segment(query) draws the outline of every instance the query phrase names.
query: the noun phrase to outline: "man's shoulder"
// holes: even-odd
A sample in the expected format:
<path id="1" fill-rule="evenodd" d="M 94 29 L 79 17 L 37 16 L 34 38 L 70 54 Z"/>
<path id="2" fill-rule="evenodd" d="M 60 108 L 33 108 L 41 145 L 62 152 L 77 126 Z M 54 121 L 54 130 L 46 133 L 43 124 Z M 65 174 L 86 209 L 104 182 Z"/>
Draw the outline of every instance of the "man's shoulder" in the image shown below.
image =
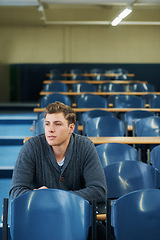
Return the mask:
<path id="1" fill-rule="evenodd" d="M 92 142 L 88 137 L 74 133 L 72 135 L 75 141 L 85 143 L 87 143 L 85 144 L 90 143 L 91 145 Z"/>
<path id="2" fill-rule="evenodd" d="M 34 136 L 30 138 L 27 140 L 28 144 L 37 144 L 40 143 L 38 144 L 45 143 L 46 142 L 45 135 L 46 134 L 39 134 L 41 135 Z"/>

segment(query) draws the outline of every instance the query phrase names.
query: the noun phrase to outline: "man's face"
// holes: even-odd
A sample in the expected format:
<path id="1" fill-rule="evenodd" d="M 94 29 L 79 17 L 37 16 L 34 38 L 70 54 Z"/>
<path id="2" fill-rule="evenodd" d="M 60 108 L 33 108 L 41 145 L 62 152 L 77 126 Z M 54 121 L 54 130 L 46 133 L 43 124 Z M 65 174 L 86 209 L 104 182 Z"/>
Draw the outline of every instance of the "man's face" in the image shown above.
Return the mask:
<path id="1" fill-rule="evenodd" d="M 68 125 L 68 122 L 64 117 L 63 113 L 54 113 L 52 114 L 47 114 L 45 120 L 45 136 L 47 141 L 49 145 L 54 146 L 59 146 L 69 142 L 69 141 L 71 134 L 74 130 L 74 123 Z"/>

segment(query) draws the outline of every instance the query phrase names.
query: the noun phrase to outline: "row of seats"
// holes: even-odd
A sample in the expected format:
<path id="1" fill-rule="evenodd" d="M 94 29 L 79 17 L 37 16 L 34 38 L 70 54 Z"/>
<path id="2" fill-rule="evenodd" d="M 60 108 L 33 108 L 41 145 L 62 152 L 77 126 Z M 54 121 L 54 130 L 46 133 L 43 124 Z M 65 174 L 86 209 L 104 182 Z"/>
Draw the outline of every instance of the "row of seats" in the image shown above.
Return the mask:
<path id="1" fill-rule="evenodd" d="M 91 81 L 89 80 L 98 81 L 109 81 L 107 80 L 117 81 L 121 80 L 122 81 L 132 81 L 132 78 L 126 74 L 120 74 L 113 76 L 115 75 L 109 74 L 104 75 L 102 74 L 93 74 L 89 76 L 88 74 L 77 75 L 75 74 L 68 76 L 68 74 L 64 75 L 58 74 L 49 74 L 47 80 L 51 80 L 55 81 L 59 80 L 63 80 L 80 81 Z"/>
<path id="2" fill-rule="evenodd" d="M 80 82 L 72 84 L 66 85 L 68 84 L 58 81 L 53 81 L 55 82 L 51 82 L 44 85 L 43 90 L 45 92 L 65 92 L 69 91 L 76 92 L 155 92 L 155 87 L 152 85 L 148 83 L 131 83 L 123 84 L 113 83 L 109 83 L 93 84 L 85 82 Z"/>
<path id="3" fill-rule="evenodd" d="M 120 74 L 113 76 L 115 75 L 109 74 L 104 75 L 100 74 L 92 74 L 90 77 L 88 74 L 80 75 L 72 74 L 74 75 L 62 74 L 49 74 L 47 80 L 57 81 L 59 80 L 63 81 L 61 80 L 80 81 L 106 81 L 110 80 L 115 81 L 132 81 L 132 78 L 126 74 Z"/>
<path id="4" fill-rule="evenodd" d="M 60 101 L 70 106 L 74 105 L 75 103 L 78 108 L 106 108 L 111 106 L 117 108 L 142 108 L 146 107 L 146 103 L 147 105 L 148 103 L 151 108 L 160 108 L 160 95 L 153 94 L 138 96 L 123 94 L 118 94 L 107 96 L 102 96 L 86 93 L 88 94 L 82 94 L 74 96 L 75 95 L 69 96 L 64 94 L 56 93 L 51 93 L 53 94 L 49 94 L 41 96 L 39 100 L 39 106 L 43 108 L 44 107 L 45 107 L 52 102 L 56 101 Z"/>
<path id="5" fill-rule="evenodd" d="M 96 109 L 97 110 L 92 110 L 81 113 L 80 117 L 79 118 L 78 124 L 83 125 L 83 129 L 82 133 L 83 135 L 92 136 L 121 136 L 128 135 L 127 130 L 128 129 L 128 132 L 132 126 L 133 136 L 159 136 L 159 133 L 160 134 L 158 130 L 160 125 L 160 117 L 156 116 L 154 112 L 145 111 L 143 110 L 139 110 L 129 111 L 123 114 L 123 119 L 118 119 L 120 118 L 115 117 L 113 113 L 104 110 L 100 110 Z M 39 116 L 38 120 L 33 122 L 35 126 L 34 129 L 37 129 L 39 133 L 40 132 L 44 131 L 44 126 L 43 128 L 44 120 L 44 113 L 46 112 L 42 112 Z M 39 126 L 38 128 L 38 124 L 40 124 Z M 117 130 L 116 128 L 117 125 Z M 124 128 L 127 127 L 126 129 Z M 38 134 L 33 134 L 36 135 Z"/>
<path id="6" fill-rule="evenodd" d="M 81 75 L 86 73 L 95 74 L 103 74 L 107 73 L 116 74 L 126 74 L 129 72 L 125 69 L 121 68 L 110 69 L 102 68 L 92 68 L 88 70 L 88 69 L 77 68 L 73 68 L 66 70 L 62 70 L 54 68 L 55 69 L 50 69 L 49 73 L 54 75 L 59 74 L 63 74 L 67 73 L 70 74 Z"/>
<path id="7" fill-rule="evenodd" d="M 137 161 L 119 161 L 105 167 L 104 170 L 107 182 L 108 191 L 107 204 L 107 214 L 107 235 L 110 235 L 110 227 L 114 227 L 114 232 L 116 239 L 126 240 L 130 239 L 139 239 L 139 233 L 142 239 L 152 239 L 153 235 L 158 240 L 159 236 L 159 226 L 155 220 L 160 220 L 159 207 L 160 193 L 159 186 L 160 172 L 155 168 L 147 164 Z M 79 235 L 80 239 L 87 239 L 88 231 L 90 226 L 93 227 L 95 219 L 94 218 L 91 224 L 91 215 L 93 216 L 88 202 L 78 196 L 66 191 L 54 189 L 49 189 L 26 193 L 12 202 L 11 227 L 11 235 L 13 239 L 20 240 L 23 234 L 23 239 L 34 239 L 37 235 L 39 240 L 44 239 L 50 239 L 51 233 L 59 239 L 75 239 L 77 232 L 81 231 Z M 63 219 L 64 230 L 60 232 L 62 220 Z M 149 222 L 151 214 L 154 218 L 154 221 Z M 43 222 L 45 218 L 53 223 L 48 225 L 48 221 Z M 39 226 L 43 225 L 43 229 L 39 232 Z M 146 227 L 150 227 L 150 231 L 147 231 Z M 70 226 L 70 230 L 68 233 L 68 224 Z M 78 215 L 79 222 L 76 220 Z M 132 235 L 135 230 L 136 234 L 134 232 L 134 238 Z M 52 227 L 56 224 L 56 228 Z M 127 218 L 124 220 L 124 216 Z M 67 199 L 67 201 L 62 200 Z"/>

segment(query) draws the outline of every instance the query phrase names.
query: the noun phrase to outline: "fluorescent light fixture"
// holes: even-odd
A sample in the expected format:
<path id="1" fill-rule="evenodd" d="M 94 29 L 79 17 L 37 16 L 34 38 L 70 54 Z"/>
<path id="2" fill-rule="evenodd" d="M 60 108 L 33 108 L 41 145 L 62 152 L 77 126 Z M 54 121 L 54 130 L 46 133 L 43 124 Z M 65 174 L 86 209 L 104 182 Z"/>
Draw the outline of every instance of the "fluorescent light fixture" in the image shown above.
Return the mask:
<path id="1" fill-rule="evenodd" d="M 112 21 L 111 25 L 114 26 L 118 25 L 121 21 L 122 19 L 118 17 L 117 17 Z"/>
<path id="2" fill-rule="evenodd" d="M 38 10 L 39 12 L 43 12 L 44 10 L 43 6 L 41 5 L 39 5 Z"/>
<path id="3" fill-rule="evenodd" d="M 126 9 L 119 14 L 119 18 L 123 19 L 131 13 L 132 11 L 131 7 L 127 7 Z"/>
<path id="4" fill-rule="evenodd" d="M 112 26 L 117 26 L 122 20 L 123 19 L 127 16 L 132 12 L 132 8 L 130 7 L 128 7 L 122 11 L 118 16 L 118 17 L 115 18 L 111 23 Z"/>

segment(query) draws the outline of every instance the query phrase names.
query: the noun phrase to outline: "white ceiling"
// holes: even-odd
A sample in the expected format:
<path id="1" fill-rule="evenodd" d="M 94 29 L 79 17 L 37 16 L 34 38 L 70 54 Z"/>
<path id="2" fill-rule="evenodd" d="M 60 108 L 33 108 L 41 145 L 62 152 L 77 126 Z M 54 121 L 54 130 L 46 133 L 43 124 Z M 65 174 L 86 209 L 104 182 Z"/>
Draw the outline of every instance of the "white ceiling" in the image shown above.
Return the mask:
<path id="1" fill-rule="evenodd" d="M 138 4 L 146 4 L 144 5 L 149 4 L 151 5 L 156 4 L 160 4 L 160 0 L 139 0 L 135 1 L 131 0 L 41 0 L 41 2 L 49 4 L 90 4 L 94 5 L 92 4 L 100 5 L 98 4 L 109 5 L 119 5 L 124 4 L 122 5 L 130 4 L 134 2 L 136 2 Z M 26 1 L 24 0 L 21 2 Z"/>
<path id="2" fill-rule="evenodd" d="M 80 4 L 103 5 L 126 5 L 134 3 L 136 5 L 155 5 L 160 4 L 160 0 L 136 0 L 138 1 L 130 0 L 0 0 L 0 5 L 7 6 L 24 6 L 26 5 L 31 6 L 35 5 L 35 6 L 39 5 L 40 2 L 46 4 L 73 4 L 75 5 Z"/>
<path id="3" fill-rule="evenodd" d="M 63 25 L 67 24 L 74 25 L 72 24 L 85 25 L 109 25 L 114 18 L 128 5 L 132 6 L 133 12 L 120 24 L 131 25 L 160 25 L 160 0 L 94 0 L 0 0 L 0 24 L 18 24 L 16 23 L 35 25 L 39 24 L 52 25 Z M 38 6 L 42 6 L 41 7 L 38 12 Z"/>

